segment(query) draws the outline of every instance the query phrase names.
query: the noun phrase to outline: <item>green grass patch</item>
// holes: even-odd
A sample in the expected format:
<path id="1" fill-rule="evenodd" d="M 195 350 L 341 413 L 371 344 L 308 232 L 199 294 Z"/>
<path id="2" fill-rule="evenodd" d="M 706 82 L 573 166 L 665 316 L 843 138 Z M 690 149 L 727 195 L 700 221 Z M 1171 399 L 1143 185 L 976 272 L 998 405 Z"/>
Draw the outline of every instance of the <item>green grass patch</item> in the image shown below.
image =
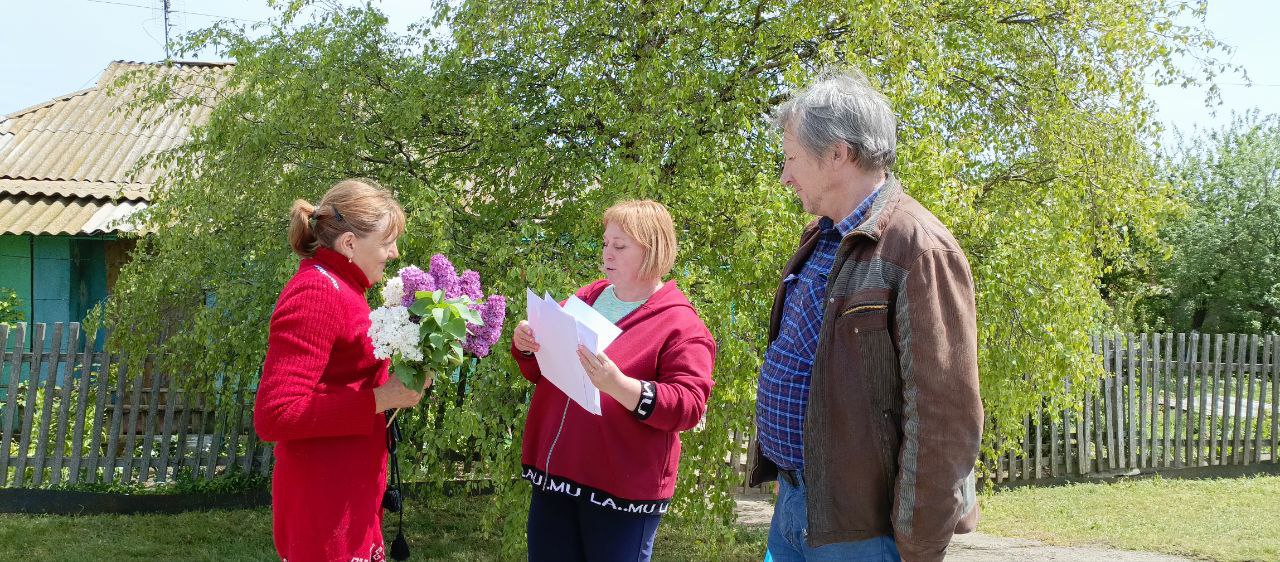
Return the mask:
<path id="1" fill-rule="evenodd" d="M 127 515 L 63 516 L 0 515 L 0 560 L 49 560 L 53 561 L 128 560 L 255 561 L 276 559 L 271 536 L 271 510 L 261 509 L 194 512 L 170 515 Z M 405 531 L 411 547 L 413 560 L 477 561 L 500 560 L 500 538 L 484 534 L 482 515 L 489 512 L 491 497 L 434 498 L 424 503 L 412 501 L 406 510 Z M 767 530 L 754 528 L 717 529 L 667 516 L 659 530 L 654 559 L 665 561 L 704 560 L 757 561 L 763 558 Z M 395 535 L 395 518 L 389 517 L 383 530 L 388 544 Z M 713 534 L 723 540 L 708 540 Z"/>
<path id="2" fill-rule="evenodd" d="M 1280 559 L 1280 476 L 1258 476 L 1229 479 L 1181 480 L 1155 478 L 1130 480 L 1115 483 L 1079 484 L 1057 487 L 1013 489 L 982 496 L 983 515 L 978 530 L 996 535 L 1034 539 L 1057 545 L 1101 544 L 1124 549 L 1150 551 L 1227 561 Z"/>

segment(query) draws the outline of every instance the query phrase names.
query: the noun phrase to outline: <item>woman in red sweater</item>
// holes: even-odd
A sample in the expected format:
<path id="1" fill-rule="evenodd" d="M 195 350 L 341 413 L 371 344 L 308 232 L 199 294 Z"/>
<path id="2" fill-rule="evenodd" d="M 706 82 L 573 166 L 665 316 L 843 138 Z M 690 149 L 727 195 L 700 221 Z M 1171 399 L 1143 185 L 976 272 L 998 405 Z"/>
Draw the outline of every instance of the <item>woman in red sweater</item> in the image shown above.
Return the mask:
<path id="1" fill-rule="evenodd" d="M 513 337 L 513 354 L 524 376 L 536 385 L 526 422 L 522 453 L 523 475 L 533 486 L 527 533 L 530 561 L 614 560 L 649 561 L 658 524 L 673 495 L 681 448 L 679 432 L 695 427 L 702 417 L 711 391 L 716 344 L 698 314 L 673 281 L 661 281 L 674 264 L 676 241 L 672 219 L 664 206 L 652 201 L 627 201 L 605 211 L 601 269 L 606 277 L 578 290 L 575 294 L 623 330 L 605 353 L 593 354 L 579 346 L 579 358 L 595 386 L 602 392 L 600 417 L 588 412 L 552 384 L 544 382 L 534 353 L 540 348 L 527 322 L 521 322 Z"/>
<path id="2" fill-rule="evenodd" d="M 408 389 L 388 373 L 388 361 L 375 359 L 367 332 L 370 322 L 366 291 L 382 277 L 386 262 L 399 256 L 395 242 L 404 229 L 405 215 L 391 194 L 369 180 L 345 180 L 333 186 L 315 207 L 303 200 L 294 201 L 288 238 L 295 252 L 303 258 L 295 275 L 283 288 L 271 319 L 267 353 L 255 402 L 254 423 L 260 439 L 276 442 L 272 490 L 274 543 L 281 558 L 290 562 L 384 560 L 381 502 L 386 485 L 387 457 L 384 410 L 414 406 L 421 398 L 421 389 Z"/>

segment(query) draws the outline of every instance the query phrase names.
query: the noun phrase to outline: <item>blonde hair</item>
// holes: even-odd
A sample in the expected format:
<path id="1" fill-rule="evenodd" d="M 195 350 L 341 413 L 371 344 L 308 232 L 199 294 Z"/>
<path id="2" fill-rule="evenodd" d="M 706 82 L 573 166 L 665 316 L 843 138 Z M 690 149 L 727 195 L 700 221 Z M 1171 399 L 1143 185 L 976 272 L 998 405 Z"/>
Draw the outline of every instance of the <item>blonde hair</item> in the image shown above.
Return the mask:
<path id="1" fill-rule="evenodd" d="M 385 233 L 388 239 L 396 238 L 402 234 L 405 228 L 405 214 L 392 194 L 372 180 L 363 178 L 342 180 L 332 186 L 315 206 L 303 199 L 294 200 L 290 214 L 289 241 L 295 253 L 304 258 L 313 256 L 319 247 L 332 248 L 337 239 L 346 232 L 351 232 L 360 237 Z"/>
<path id="2" fill-rule="evenodd" d="M 646 249 L 646 256 L 641 268 L 640 274 L 645 277 L 661 278 L 667 275 L 673 267 L 678 247 L 672 218 L 666 207 L 660 203 L 650 200 L 626 200 L 617 203 L 605 211 L 602 223 L 607 228 L 609 224 L 615 224 Z"/>

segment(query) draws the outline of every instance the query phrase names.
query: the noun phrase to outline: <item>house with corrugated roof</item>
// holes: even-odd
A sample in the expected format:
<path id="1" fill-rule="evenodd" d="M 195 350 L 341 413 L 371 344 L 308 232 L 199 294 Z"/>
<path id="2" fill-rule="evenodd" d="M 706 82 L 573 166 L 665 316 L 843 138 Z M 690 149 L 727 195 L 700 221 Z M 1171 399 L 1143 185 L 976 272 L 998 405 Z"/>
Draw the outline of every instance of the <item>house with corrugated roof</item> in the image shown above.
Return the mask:
<path id="1" fill-rule="evenodd" d="M 80 321 L 91 308 L 110 294 L 117 274 L 133 245 L 131 215 L 147 205 L 152 185 L 161 171 L 140 163 L 146 155 L 178 146 L 189 138 L 191 130 L 206 121 L 214 103 L 195 104 L 176 111 L 159 107 L 139 112 L 125 110 L 147 84 L 136 82 L 126 87 L 112 87 L 124 73 L 143 69 L 151 77 L 175 77 L 195 89 L 221 82 L 232 65 L 219 63 L 139 63 L 116 61 L 105 69 L 96 85 L 0 117 L 0 288 L 13 289 L 24 304 L 23 317 L 29 322 L 46 323 Z"/>

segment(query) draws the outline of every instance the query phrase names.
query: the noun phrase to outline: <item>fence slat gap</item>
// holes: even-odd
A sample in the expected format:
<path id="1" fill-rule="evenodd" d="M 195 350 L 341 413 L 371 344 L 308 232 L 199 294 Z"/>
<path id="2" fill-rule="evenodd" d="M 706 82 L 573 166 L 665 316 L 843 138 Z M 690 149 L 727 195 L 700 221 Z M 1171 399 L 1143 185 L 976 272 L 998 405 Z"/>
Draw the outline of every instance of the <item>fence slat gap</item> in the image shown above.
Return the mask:
<path id="1" fill-rule="evenodd" d="M 73 433 L 69 466 L 69 484 L 76 484 L 80 481 L 81 463 L 84 453 L 86 422 L 91 381 L 91 374 L 93 370 L 96 330 L 86 330 L 83 334 L 84 343 L 80 363 L 80 373 L 77 384 L 77 405 Z M 96 446 L 96 442 L 90 439 L 90 447 Z"/>
<path id="2" fill-rule="evenodd" d="M 1210 357 L 1210 339 L 1197 333 L 1195 337 L 1200 349 L 1199 356 L 1200 360 L 1195 368 L 1195 377 L 1199 395 L 1197 406 L 1198 421 L 1197 428 L 1195 466 L 1207 466 L 1205 447 L 1206 443 L 1207 401 L 1209 397 L 1206 386 L 1206 377 L 1208 373 L 1206 363 Z"/>
<path id="3" fill-rule="evenodd" d="M 1127 428 L 1128 468 L 1139 468 L 1135 427 L 1137 389 L 1139 382 L 1136 377 L 1135 352 L 1134 348 L 1135 343 L 1130 335 L 1125 334 L 1125 349 L 1127 360 L 1127 367 L 1125 373 L 1124 384 L 1126 388 L 1126 401 L 1125 424 Z"/>
<path id="4" fill-rule="evenodd" d="M 23 420 L 19 442 L 18 455 L 14 480 L 16 486 L 21 487 L 26 481 L 26 471 L 30 448 L 33 429 L 35 407 L 44 354 L 43 352 L 46 346 L 45 333 L 45 326 L 37 323 L 32 337 L 30 370 L 28 371 L 26 401 L 23 406 Z"/>
<path id="5" fill-rule="evenodd" d="M 1256 373 L 1256 363 L 1258 359 L 1258 338 L 1256 334 L 1250 334 L 1246 355 L 1247 367 L 1241 369 L 1240 375 L 1244 377 L 1246 389 L 1243 394 L 1245 403 L 1244 418 L 1242 425 L 1242 449 L 1241 454 L 1242 464 L 1252 464 L 1254 453 L 1252 447 L 1252 434 L 1251 427 L 1253 423 L 1254 399 L 1254 381 Z"/>
<path id="6" fill-rule="evenodd" d="M 1233 373 L 1235 378 L 1234 395 L 1235 407 L 1232 412 L 1232 464 L 1243 464 L 1243 453 L 1241 439 L 1241 433 L 1242 411 L 1245 406 L 1244 400 L 1245 364 L 1247 360 L 1248 336 L 1244 334 L 1239 334 L 1237 345 L 1237 363 Z"/>
<path id="7" fill-rule="evenodd" d="M 58 389 L 58 412 L 56 416 L 56 425 L 51 441 L 50 486 L 56 486 L 60 484 L 64 458 L 67 454 L 66 435 L 70 413 L 71 390 L 74 384 L 80 340 L 80 323 L 71 323 L 66 351 L 63 356 L 66 362 L 65 378 Z"/>
<path id="8" fill-rule="evenodd" d="M 14 342 L 10 359 L 6 387 L 7 402 L 4 408 L 3 427 L 0 431 L 3 436 L 4 451 L 0 451 L 0 487 L 8 486 L 9 480 L 9 466 L 10 462 L 9 445 L 13 436 L 15 414 L 18 404 L 18 394 L 20 394 L 20 382 L 23 362 L 22 358 L 27 345 L 26 335 L 27 325 L 23 323 L 18 323 L 14 335 Z M 8 326 L 4 326 L 7 332 Z M 5 342 L 7 345 L 7 333 Z"/>
<path id="9" fill-rule="evenodd" d="M 145 483 L 151 479 L 150 474 L 154 441 L 157 431 L 156 425 L 159 413 L 159 396 L 161 387 L 154 360 L 148 359 L 144 364 L 144 379 L 150 386 L 150 392 L 148 396 L 148 403 L 144 405 L 146 412 L 144 424 L 145 430 L 141 455 L 141 462 L 138 469 L 138 480 Z"/>
<path id="10" fill-rule="evenodd" d="M 1254 373 L 1254 377 L 1258 386 L 1257 414 L 1254 434 L 1255 438 L 1253 447 L 1254 455 L 1254 462 L 1260 462 L 1264 452 L 1264 419 L 1267 414 L 1266 404 L 1268 372 L 1271 360 L 1270 336 L 1262 336 L 1259 343 L 1262 356 Z"/>
<path id="11" fill-rule="evenodd" d="M 129 360 L 125 357 L 120 357 L 117 362 L 118 366 L 116 376 L 117 381 L 115 393 L 112 398 L 112 410 L 111 421 L 106 438 L 107 443 L 103 481 L 110 485 L 115 479 L 115 470 L 117 466 L 117 453 L 122 440 L 120 438 L 126 399 Z"/>
<path id="12" fill-rule="evenodd" d="M 123 459 L 124 463 L 122 477 L 122 482 L 127 484 L 132 481 L 137 442 L 138 432 L 138 420 L 141 408 L 142 389 L 146 374 L 146 366 L 145 359 L 140 362 L 143 372 L 134 377 L 133 389 L 131 393 L 128 424 L 121 430 L 125 440 L 123 451 Z"/>
<path id="13" fill-rule="evenodd" d="M 158 446 L 159 450 L 159 456 L 155 473 L 157 483 L 165 483 L 168 479 L 168 470 L 170 459 L 170 450 L 172 446 L 175 400 L 172 377 L 162 373 L 159 377 L 158 386 L 163 386 L 164 390 L 163 397 L 163 417 L 161 423 L 161 429 Z"/>

